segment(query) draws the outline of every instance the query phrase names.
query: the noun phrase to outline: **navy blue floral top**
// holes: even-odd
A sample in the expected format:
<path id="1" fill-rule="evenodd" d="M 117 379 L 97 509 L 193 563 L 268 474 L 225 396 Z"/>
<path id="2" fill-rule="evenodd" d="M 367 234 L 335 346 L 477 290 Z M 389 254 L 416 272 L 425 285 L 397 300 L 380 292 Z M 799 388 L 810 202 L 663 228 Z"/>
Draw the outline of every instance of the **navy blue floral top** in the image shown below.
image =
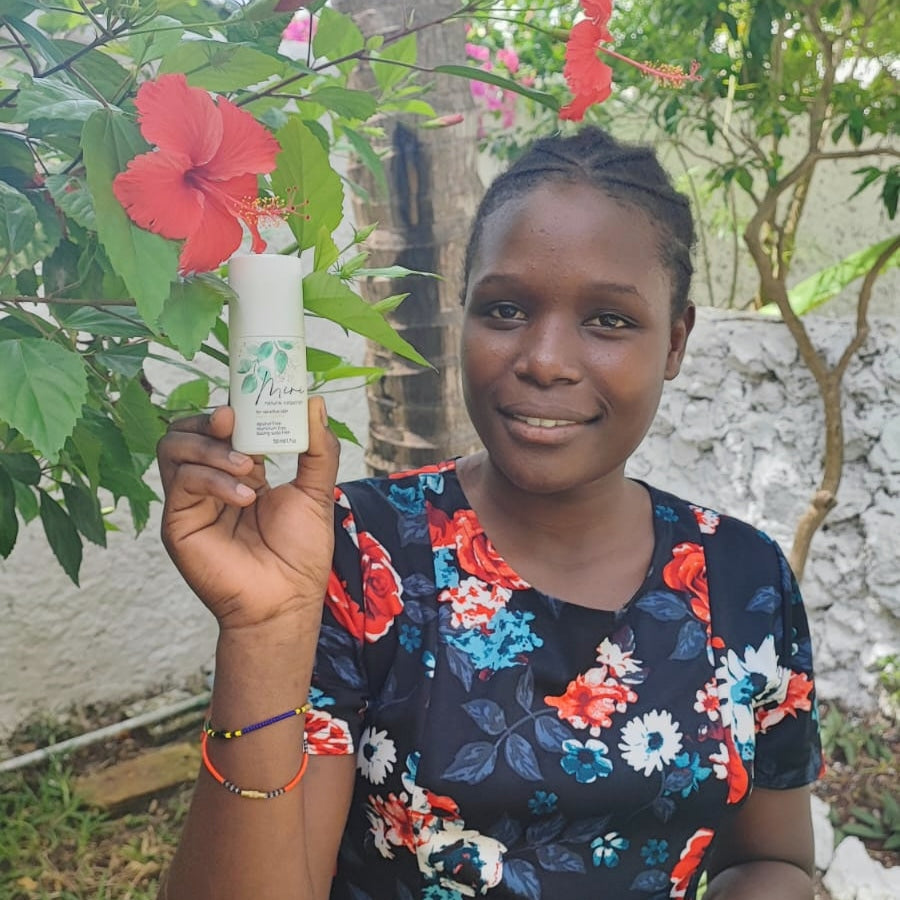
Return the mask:
<path id="1" fill-rule="evenodd" d="M 397 476 L 350 483 L 336 490 L 336 557 L 327 595 L 307 727 L 310 753 L 357 755 L 358 776 L 331 896 L 343 900 L 447 900 L 484 895 L 494 898 L 693 898 L 707 852 L 723 819 L 752 787 L 793 788 L 815 780 L 821 765 L 807 621 L 795 581 L 777 545 L 750 526 L 648 487 L 655 509 L 655 551 L 645 583 L 618 613 L 566 603 L 532 588 L 498 555 L 465 498 L 452 462 Z"/>

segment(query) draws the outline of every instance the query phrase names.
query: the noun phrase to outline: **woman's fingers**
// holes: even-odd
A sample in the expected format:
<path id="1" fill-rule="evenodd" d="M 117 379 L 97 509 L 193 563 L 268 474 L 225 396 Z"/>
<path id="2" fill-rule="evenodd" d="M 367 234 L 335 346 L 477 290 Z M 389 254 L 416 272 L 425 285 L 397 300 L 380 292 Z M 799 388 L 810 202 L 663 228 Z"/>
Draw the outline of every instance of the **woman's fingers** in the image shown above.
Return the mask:
<path id="1" fill-rule="evenodd" d="M 337 475 L 340 452 L 340 443 L 328 426 L 328 416 L 323 398 L 317 396 L 310 398 L 308 409 L 309 433 L 309 449 L 299 457 L 297 471 L 293 484 L 324 506 L 330 506 L 333 502 L 333 491 Z"/>

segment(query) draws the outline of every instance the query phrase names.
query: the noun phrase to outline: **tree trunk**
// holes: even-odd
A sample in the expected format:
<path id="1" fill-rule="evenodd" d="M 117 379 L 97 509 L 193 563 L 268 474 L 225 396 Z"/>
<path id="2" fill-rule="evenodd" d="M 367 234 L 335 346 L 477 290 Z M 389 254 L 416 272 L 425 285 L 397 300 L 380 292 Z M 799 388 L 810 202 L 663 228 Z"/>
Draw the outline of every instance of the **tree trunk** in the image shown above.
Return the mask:
<path id="1" fill-rule="evenodd" d="M 476 168 L 476 125 L 467 81 L 440 75 L 426 98 L 439 115 L 461 112 L 467 115 L 460 125 L 434 130 L 419 130 L 415 117 L 395 116 L 384 122 L 385 137 L 380 149 L 388 149 L 385 165 L 388 185 L 387 197 L 362 164 L 353 164 L 349 176 L 368 191 L 368 201 L 354 195 L 354 207 L 359 223 L 378 222 L 378 228 L 368 240 L 372 266 L 401 265 L 416 271 L 439 273 L 441 280 L 414 275 L 398 280 L 374 279 L 362 288 L 364 297 L 373 302 L 395 293 L 411 294 L 390 317 L 393 325 L 435 366 L 434 371 L 417 367 L 369 344 L 366 364 L 385 367 L 387 375 L 367 390 L 370 418 L 366 463 L 373 474 L 384 474 L 415 467 L 471 451 L 479 443 L 465 411 L 459 379 L 459 343 L 462 314 L 460 297 L 465 246 L 469 229 L 482 189 Z M 374 4 L 369 0 L 337 0 L 334 7 L 352 16 L 366 36 L 380 33 L 388 37 L 409 23 L 413 5 L 393 0 Z M 418 64 L 426 66 L 464 62 L 464 23 L 456 21 L 418 31 Z M 430 0 L 415 4 L 413 26 L 439 19 L 459 8 L 457 0 Z"/>

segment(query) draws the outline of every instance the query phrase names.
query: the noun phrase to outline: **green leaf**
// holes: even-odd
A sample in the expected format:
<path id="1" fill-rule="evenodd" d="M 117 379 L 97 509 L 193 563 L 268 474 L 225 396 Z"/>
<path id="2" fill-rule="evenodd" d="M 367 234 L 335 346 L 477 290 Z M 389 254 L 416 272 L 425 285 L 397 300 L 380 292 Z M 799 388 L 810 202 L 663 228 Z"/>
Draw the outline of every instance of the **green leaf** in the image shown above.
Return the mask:
<path id="1" fill-rule="evenodd" d="M 35 169 L 34 160 L 22 134 L 3 132 L 0 136 L 0 181 L 6 182 L 16 188 L 23 188 L 32 181 Z"/>
<path id="2" fill-rule="evenodd" d="M 83 482 L 63 482 L 61 486 L 67 510 L 70 517 L 77 530 L 86 538 L 98 546 L 106 547 L 106 529 L 98 498 Z"/>
<path id="3" fill-rule="evenodd" d="M 0 469 L 5 470 L 8 475 L 15 480 L 28 485 L 38 485 L 41 477 L 41 470 L 38 461 L 29 453 L 21 453 L 0 452 Z"/>
<path id="4" fill-rule="evenodd" d="M 111 343 L 106 349 L 98 351 L 94 355 L 95 362 L 112 372 L 132 379 L 141 371 L 148 354 L 149 347 L 147 342 L 142 341 L 135 343 Z"/>
<path id="5" fill-rule="evenodd" d="M 16 513 L 16 497 L 15 488 L 11 479 L 4 469 L 0 466 L 0 556 L 7 558 L 15 545 L 18 535 L 19 525 Z"/>
<path id="6" fill-rule="evenodd" d="M 335 354 L 315 348 L 306 347 L 306 362 L 308 371 L 315 373 L 321 373 L 342 364 L 344 362 L 343 358 Z"/>
<path id="7" fill-rule="evenodd" d="M 129 448 L 133 453 L 154 455 L 159 440 L 165 432 L 165 427 L 140 380 L 136 378 L 129 381 L 121 392 L 116 408 L 122 427 L 122 434 Z"/>
<path id="8" fill-rule="evenodd" d="M 276 160 L 276 168 L 271 177 L 274 192 L 294 205 L 298 211 L 288 217 L 287 221 L 298 243 L 300 251 L 315 245 L 319 230 L 323 227 L 332 233 L 343 217 L 343 188 L 340 177 L 330 165 L 328 154 L 311 130 L 295 116 L 276 135 L 282 149 Z"/>
<path id="9" fill-rule="evenodd" d="M 342 365 L 333 368 L 322 374 L 321 381 L 323 383 L 341 379 L 359 378 L 363 378 L 366 384 L 376 381 L 384 375 L 384 369 L 377 367 Z"/>
<path id="10" fill-rule="evenodd" d="M 115 175 L 124 170 L 128 161 L 147 147 L 135 126 L 120 113 L 101 108 L 85 123 L 82 139 L 88 186 L 94 201 L 98 235 L 116 272 L 121 276 L 135 300 L 144 321 L 151 325 L 155 323 L 170 292 L 170 285 L 176 278 L 178 249 L 175 244 L 157 235 L 140 229 L 132 223 L 112 192 L 112 183 Z"/>
<path id="11" fill-rule="evenodd" d="M 377 277 L 393 279 L 398 278 L 402 278 L 411 275 L 416 275 L 435 278 L 441 278 L 436 273 L 432 273 L 414 270 L 398 265 L 393 266 L 370 268 L 361 268 L 354 274 L 358 277 Z"/>
<path id="12" fill-rule="evenodd" d="M 188 359 L 192 359 L 209 335 L 212 328 L 231 292 L 226 282 L 213 276 L 199 275 L 179 283 L 173 284 L 170 296 L 166 301 L 159 319 L 159 326 L 176 348 Z"/>
<path id="13" fill-rule="evenodd" d="M 83 552 L 82 541 L 70 517 L 58 502 L 49 496 L 46 491 L 40 491 L 40 516 L 49 545 L 64 571 L 75 584 L 79 585 L 79 573 Z"/>
<path id="14" fill-rule="evenodd" d="M 45 458 L 55 460 L 67 437 L 71 434 L 87 396 L 88 388 L 86 373 L 80 356 L 49 340 L 26 338 L 3 341 L 0 345 L 0 383 L 4 386 L 0 394 L 0 418 L 18 429 Z"/>
<path id="15" fill-rule="evenodd" d="M 192 40 L 181 43 L 162 59 L 160 73 L 184 73 L 190 85 L 218 92 L 244 90 L 273 76 L 285 74 L 286 68 L 283 60 L 248 46 L 213 40 Z"/>
<path id="16" fill-rule="evenodd" d="M 57 206 L 70 218 L 87 230 L 95 230 L 97 225 L 92 200 L 85 181 L 81 178 L 65 174 L 55 174 L 47 177 L 45 184 Z"/>
<path id="17" fill-rule="evenodd" d="M 53 306 L 58 320 L 67 329 L 112 337 L 132 338 L 137 337 L 149 337 L 154 334 L 141 319 L 135 309 L 127 306 L 77 307 L 66 305 Z"/>
<path id="18" fill-rule="evenodd" d="M 80 123 L 84 123 L 95 111 L 104 109 L 100 100 L 56 76 L 49 76 L 38 81 L 33 81 L 29 76 L 23 79 L 16 104 L 16 120 L 24 124 L 32 124 L 39 121 L 50 121 L 54 132 L 71 132 L 73 122 L 80 131 Z"/>
<path id="19" fill-rule="evenodd" d="M 341 440 L 345 440 L 358 446 L 362 445 L 352 430 L 346 423 L 329 416 L 329 426 L 333 433 Z"/>
<path id="20" fill-rule="evenodd" d="M 143 26 L 140 33 L 129 35 L 128 42 L 131 56 L 137 61 L 149 62 L 161 58 L 176 48 L 182 41 L 184 30 L 181 26 L 181 22 L 169 16 L 162 15 L 153 19 Z"/>
<path id="21" fill-rule="evenodd" d="M 798 315 L 802 315 L 828 302 L 856 279 L 864 276 L 874 264 L 877 259 L 897 238 L 890 238 L 849 255 L 834 265 L 825 268 L 795 285 L 788 293 L 791 306 Z M 882 269 L 882 273 L 900 265 L 900 249 L 887 260 Z M 764 315 L 779 315 L 779 310 L 773 302 L 762 307 L 759 312 Z"/>
<path id="22" fill-rule="evenodd" d="M 325 7 L 320 11 L 316 32 L 313 38 L 313 52 L 316 57 L 323 57 L 335 61 L 360 52 L 365 48 L 365 40 L 360 30 L 349 16 L 337 12 L 329 7 Z M 349 60 L 338 67 L 344 74 L 355 67 L 355 60 Z"/>
<path id="23" fill-rule="evenodd" d="M 364 301 L 336 277 L 324 272 L 312 272 L 303 279 L 304 306 L 307 310 L 335 322 L 348 330 L 358 333 L 375 341 L 393 352 L 422 366 L 431 367 L 426 359 L 410 344 L 397 334 L 381 314 Z"/>
<path id="24" fill-rule="evenodd" d="M 511 79 L 472 66 L 458 65 L 441 65 L 434 68 L 435 72 L 491 84 L 524 96 L 532 100 L 542 106 L 555 112 L 559 111 L 559 102 L 557 98 L 544 92 L 529 88 Z"/>
<path id="25" fill-rule="evenodd" d="M 104 450 L 103 442 L 89 427 L 84 420 L 79 420 L 66 446 L 70 455 L 76 458 L 82 471 L 87 475 L 92 490 L 96 490 L 101 481 L 100 463 Z"/>
<path id="26" fill-rule="evenodd" d="M 417 57 L 417 43 L 415 34 L 410 34 L 383 47 L 378 55 L 380 61 L 373 61 L 371 65 L 374 76 L 381 90 L 386 93 L 394 86 L 409 76 L 411 70 L 407 66 L 415 65 Z"/>
<path id="27" fill-rule="evenodd" d="M 340 252 L 331 235 L 327 228 L 319 228 L 315 245 L 314 260 L 313 270 L 326 270 L 339 259 Z"/>
<path id="28" fill-rule="evenodd" d="M 377 108 L 377 102 L 371 94 L 358 90 L 353 90 L 336 86 L 324 86 L 306 96 L 303 100 L 317 103 L 345 118 L 351 119 L 366 120 L 374 114 Z"/>
<path id="29" fill-rule="evenodd" d="M 17 481 L 13 481 L 13 486 L 15 491 L 17 507 L 23 521 L 27 524 L 34 520 L 39 515 L 38 502 L 35 490 Z"/>
<path id="30" fill-rule="evenodd" d="M 26 195 L 34 210 L 37 220 L 31 239 L 19 253 L 14 255 L 12 266 L 13 270 L 20 270 L 31 267 L 36 263 L 50 255 L 60 242 L 62 235 L 58 214 L 46 195 L 30 190 Z"/>
<path id="31" fill-rule="evenodd" d="M 409 296 L 409 293 L 398 293 L 384 298 L 372 304 L 372 307 L 382 314 L 391 312 L 400 306 L 403 301 Z"/>
<path id="32" fill-rule="evenodd" d="M 209 406 L 210 395 L 209 382 L 205 377 L 185 382 L 179 385 L 171 391 L 166 401 L 166 409 L 176 412 L 183 413 L 199 411 Z"/>
<path id="33" fill-rule="evenodd" d="M 341 129 L 360 159 L 373 175 L 379 188 L 384 194 L 388 194 L 388 186 L 383 162 L 366 138 L 356 131 L 342 124 Z"/>
<path id="34" fill-rule="evenodd" d="M 37 215 L 35 209 L 24 194 L 4 182 L 0 182 L 0 252 L 0 267 L 7 257 L 18 253 L 26 247 L 33 237 L 37 223 Z"/>

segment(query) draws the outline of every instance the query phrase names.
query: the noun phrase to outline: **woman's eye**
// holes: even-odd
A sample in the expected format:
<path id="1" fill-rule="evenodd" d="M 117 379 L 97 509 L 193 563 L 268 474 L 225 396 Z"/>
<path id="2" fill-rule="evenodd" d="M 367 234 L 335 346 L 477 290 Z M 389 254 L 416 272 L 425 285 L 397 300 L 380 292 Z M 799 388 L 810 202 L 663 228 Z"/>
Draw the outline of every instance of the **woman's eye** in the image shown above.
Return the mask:
<path id="1" fill-rule="evenodd" d="M 606 329 L 621 329 L 629 327 L 632 323 L 620 315 L 613 313 L 602 313 L 594 316 L 588 320 L 588 324 L 596 324 Z"/>
<path id="2" fill-rule="evenodd" d="M 520 308 L 513 304 L 504 302 L 493 305 L 488 312 L 489 316 L 496 319 L 507 320 L 516 320 L 524 318 L 524 314 Z"/>

